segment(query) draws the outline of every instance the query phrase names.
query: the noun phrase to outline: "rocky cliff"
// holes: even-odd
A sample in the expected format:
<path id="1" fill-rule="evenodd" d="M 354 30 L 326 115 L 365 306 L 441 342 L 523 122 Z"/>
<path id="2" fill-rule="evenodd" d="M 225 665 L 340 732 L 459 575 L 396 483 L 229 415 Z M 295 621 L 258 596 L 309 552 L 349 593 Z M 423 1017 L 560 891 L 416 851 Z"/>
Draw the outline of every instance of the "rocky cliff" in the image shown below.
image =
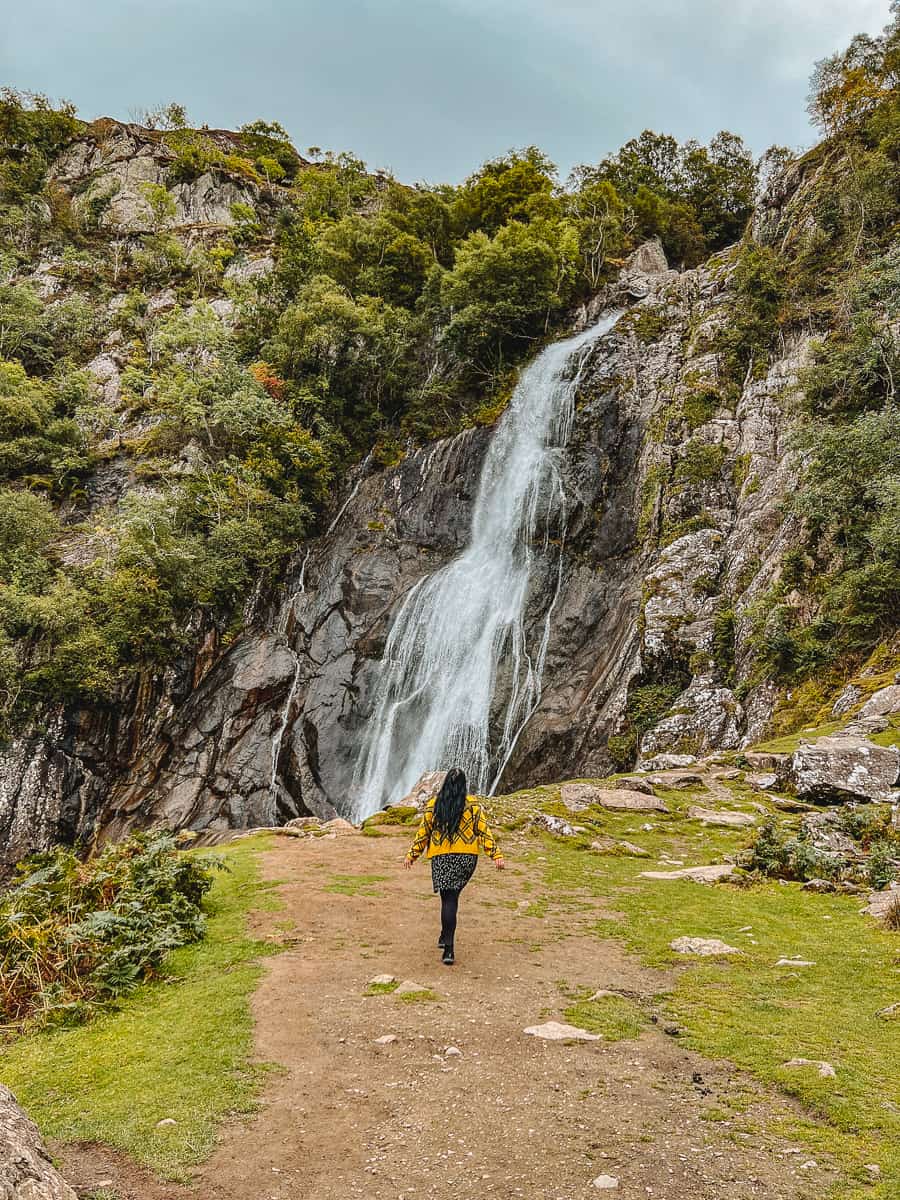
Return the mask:
<path id="1" fill-rule="evenodd" d="M 781 509 L 795 469 L 787 446 L 791 392 L 808 351 L 808 338 L 793 336 L 735 388 L 722 387 L 723 359 L 715 339 L 733 315 L 735 252 L 725 252 L 696 270 L 671 271 L 657 242 L 635 252 L 618 279 L 572 319 L 583 323 L 618 305 L 627 310 L 615 328 L 596 345 L 583 376 L 563 473 L 576 504 L 569 525 L 563 585 L 553 615 L 540 704 L 526 727 L 503 778 L 508 789 L 565 777 L 598 776 L 670 753 L 691 754 L 745 745 L 763 734 L 777 700 L 774 684 L 753 674 L 752 609 L 777 576 L 797 523 Z M 364 460 L 332 495 L 330 528 L 300 545 L 277 589 L 248 594 L 241 628 L 228 634 L 200 619 L 186 651 L 164 672 L 142 671 L 119 689 L 116 703 L 60 705 L 9 744 L 0 761 L 0 845 L 7 861 L 55 840 L 88 840 L 156 822 L 199 830 L 277 823 L 307 813 L 330 815 L 347 811 L 352 772 L 372 703 L 375 672 L 393 616 L 412 585 L 464 546 L 489 429 L 477 427 L 408 452 L 391 468 Z M 115 127 L 69 148 L 52 171 L 81 207 L 101 197 L 102 216 L 124 235 L 156 227 L 144 184 L 165 180 L 165 150 L 131 127 Z M 174 189 L 166 223 L 187 239 L 235 222 L 235 203 L 278 208 L 277 190 L 201 177 Z M 132 459 L 111 454 L 87 484 L 90 505 L 114 505 L 141 484 Z M 797 178 L 772 195 L 752 226 L 760 242 L 779 237 L 799 186 Z M 126 357 L 115 332 L 89 366 L 101 391 L 116 396 Z M 239 254 L 228 271 L 235 280 L 271 270 L 270 257 Z M 549 576 L 534 583 L 531 620 L 542 620 L 555 584 Z M 32 275 L 48 295 L 58 286 L 53 262 L 41 262 Z M 233 301 L 225 291 L 211 305 L 219 321 L 233 320 Z M 175 302 L 164 290 L 150 302 L 162 309 Z"/>

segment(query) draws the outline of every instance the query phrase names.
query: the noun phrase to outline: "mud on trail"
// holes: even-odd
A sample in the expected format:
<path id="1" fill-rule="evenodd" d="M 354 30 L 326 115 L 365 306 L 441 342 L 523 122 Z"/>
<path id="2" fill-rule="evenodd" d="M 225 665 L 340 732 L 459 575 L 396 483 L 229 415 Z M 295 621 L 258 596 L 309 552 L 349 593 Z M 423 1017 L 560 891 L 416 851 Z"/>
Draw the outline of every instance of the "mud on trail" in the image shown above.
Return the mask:
<path id="1" fill-rule="evenodd" d="M 461 900 L 456 966 L 444 967 L 437 948 L 438 910 L 426 864 L 402 871 L 405 836 L 281 839 L 262 857 L 265 876 L 280 881 L 281 909 L 256 918 L 264 932 L 292 924 L 291 946 L 270 961 L 254 1002 L 257 1057 L 280 1068 L 269 1077 L 257 1116 L 225 1125 L 214 1155 L 196 1170 L 192 1186 L 165 1184 L 100 1147 L 58 1147 L 63 1169 L 79 1190 L 107 1178 L 120 1200 L 300 1200 L 422 1200 L 574 1200 L 602 1193 L 593 1181 L 603 1175 L 619 1181 L 609 1192 L 626 1200 L 817 1200 L 831 1177 L 822 1160 L 812 1176 L 801 1169 L 808 1152 L 768 1134 L 738 1134 L 714 1117 L 738 1093 L 759 1128 L 791 1106 L 734 1069 L 685 1050 L 659 1026 L 651 1025 L 635 1040 L 552 1043 L 524 1034 L 525 1027 L 563 1017 L 576 988 L 610 989 L 651 1005 L 670 977 L 644 968 L 614 943 L 584 933 L 585 911 L 559 909 L 537 917 L 526 891 L 529 869 L 517 863 L 515 834 L 504 840 L 510 866 L 501 875 L 484 859 Z M 437 999 L 405 1001 L 391 994 L 366 994 L 369 980 L 380 973 L 413 980 L 436 993 Z M 593 900 L 587 917 L 600 915 Z"/>

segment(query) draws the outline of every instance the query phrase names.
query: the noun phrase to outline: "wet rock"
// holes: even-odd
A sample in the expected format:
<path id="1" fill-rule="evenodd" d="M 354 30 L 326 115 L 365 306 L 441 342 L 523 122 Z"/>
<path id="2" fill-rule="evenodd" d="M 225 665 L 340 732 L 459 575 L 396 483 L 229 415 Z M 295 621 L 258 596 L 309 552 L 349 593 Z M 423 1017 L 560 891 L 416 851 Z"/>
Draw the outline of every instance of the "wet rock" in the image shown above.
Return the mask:
<path id="1" fill-rule="evenodd" d="M 895 747 L 877 746 L 860 737 L 823 737 L 812 743 L 803 743 L 792 755 L 791 772 L 799 799 L 829 804 L 843 803 L 849 800 L 888 800 L 900 772 L 900 751 Z"/>
<path id="2" fill-rule="evenodd" d="M 668 807 L 658 797 L 641 792 L 635 792 L 617 788 L 605 788 L 590 784 L 574 783 L 562 785 L 561 794 L 564 805 L 577 805 L 581 808 L 596 805 L 612 810 L 669 812 Z"/>
<path id="3" fill-rule="evenodd" d="M 722 879 L 727 878 L 734 874 L 734 867 L 728 864 L 719 864 L 678 869 L 670 872 L 651 871 L 644 871 L 640 873 L 640 877 L 654 880 L 669 880 L 688 879 L 702 883 L 712 883 Z"/>
<path id="4" fill-rule="evenodd" d="M 567 1041 L 571 1040 L 584 1041 L 597 1041 L 602 1040 L 600 1036 L 571 1025 L 554 1021 L 549 1021 L 543 1024 L 525 1028 L 524 1033 L 528 1035 L 551 1041 Z"/>
<path id="5" fill-rule="evenodd" d="M 18 1105 L 12 1092 L 0 1084 L 0 1194 L 6 1200 L 77 1200 L 75 1191 L 68 1186 L 54 1167 L 37 1128 Z"/>
<path id="6" fill-rule="evenodd" d="M 700 956 L 724 956 L 743 953 L 739 949 L 729 945 L 720 939 L 683 936 L 670 941 L 670 948 L 677 953 Z"/>
<path id="7" fill-rule="evenodd" d="M 711 810 L 696 806 L 690 806 L 687 811 L 687 817 L 699 820 L 705 824 L 717 826 L 738 828 L 752 826 L 757 822 L 752 814 L 735 810 L 722 809 L 718 810 Z"/>

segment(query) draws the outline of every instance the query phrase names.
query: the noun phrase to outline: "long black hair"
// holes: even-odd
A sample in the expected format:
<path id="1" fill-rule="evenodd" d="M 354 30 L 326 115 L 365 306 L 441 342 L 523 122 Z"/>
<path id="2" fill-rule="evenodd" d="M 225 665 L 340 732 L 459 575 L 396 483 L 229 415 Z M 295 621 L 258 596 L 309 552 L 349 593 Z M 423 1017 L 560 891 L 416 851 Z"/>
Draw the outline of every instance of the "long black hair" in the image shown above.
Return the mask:
<path id="1" fill-rule="evenodd" d="M 433 818 L 433 829 L 439 839 L 452 839 L 458 830 L 467 799 L 467 783 L 465 773 L 460 768 L 451 768 L 447 773 L 436 799 Z"/>

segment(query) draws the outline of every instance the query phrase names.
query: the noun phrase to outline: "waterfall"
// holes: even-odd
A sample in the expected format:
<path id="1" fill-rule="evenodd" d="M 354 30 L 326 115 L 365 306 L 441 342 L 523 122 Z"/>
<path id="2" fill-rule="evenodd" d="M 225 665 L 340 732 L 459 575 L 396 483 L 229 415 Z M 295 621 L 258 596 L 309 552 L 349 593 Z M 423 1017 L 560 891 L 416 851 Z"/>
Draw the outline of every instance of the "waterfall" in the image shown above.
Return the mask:
<path id="1" fill-rule="evenodd" d="M 560 470 L 562 450 L 570 433 L 577 387 L 590 345 L 613 327 L 617 312 L 585 331 L 548 347 L 523 371 L 485 457 L 467 547 L 446 566 L 419 581 L 408 593 L 389 632 L 377 680 L 372 713 L 365 731 L 353 783 L 354 815 L 358 820 L 405 796 L 424 772 L 459 765 L 466 771 L 472 792 L 493 793 L 526 723 L 539 702 L 552 616 L 562 583 L 567 499 Z M 525 625 L 530 579 L 537 564 L 549 570 L 554 590 L 536 634 L 529 639 Z M 505 709 L 497 717 L 499 672 L 504 675 Z M 491 725 L 499 730 L 492 744 Z"/>

